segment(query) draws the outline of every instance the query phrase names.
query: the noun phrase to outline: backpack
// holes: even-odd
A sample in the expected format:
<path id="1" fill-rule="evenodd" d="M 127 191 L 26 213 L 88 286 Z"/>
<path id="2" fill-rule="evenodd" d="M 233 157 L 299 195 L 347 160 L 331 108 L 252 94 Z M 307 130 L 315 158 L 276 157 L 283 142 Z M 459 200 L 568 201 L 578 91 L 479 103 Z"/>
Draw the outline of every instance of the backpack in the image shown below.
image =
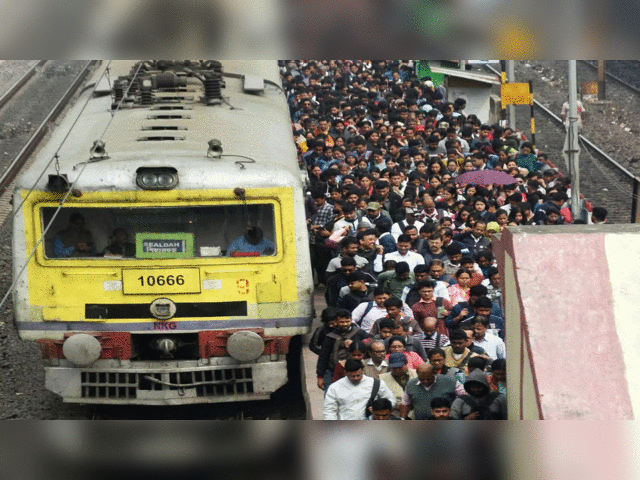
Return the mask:
<path id="1" fill-rule="evenodd" d="M 317 328 L 314 332 L 310 340 L 309 345 L 310 350 L 318 355 L 320 354 L 322 346 L 320 342 L 319 341 L 320 333 L 324 326 L 325 325 L 322 325 Z"/>
<path id="2" fill-rule="evenodd" d="M 344 336 L 341 336 L 337 333 L 335 331 L 328 334 L 327 337 L 334 338 L 335 340 L 331 353 L 329 357 L 328 366 L 331 371 L 333 371 L 338 362 L 347 358 L 348 356 L 348 349 L 344 345 L 344 340 L 351 339 L 360 330 L 357 328 L 352 328 L 351 332 L 347 332 Z"/>
<path id="3" fill-rule="evenodd" d="M 499 391 L 492 391 L 487 396 L 486 400 L 482 402 L 478 402 L 475 398 L 467 394 L 460 396 L 460 399 L 472 408 L 472 412 L 470 413 L 479 412 L 479 420 L 502 420 L 501 415 L 490 412 L 489 409 L 490 405 L 501 395 Z"/>

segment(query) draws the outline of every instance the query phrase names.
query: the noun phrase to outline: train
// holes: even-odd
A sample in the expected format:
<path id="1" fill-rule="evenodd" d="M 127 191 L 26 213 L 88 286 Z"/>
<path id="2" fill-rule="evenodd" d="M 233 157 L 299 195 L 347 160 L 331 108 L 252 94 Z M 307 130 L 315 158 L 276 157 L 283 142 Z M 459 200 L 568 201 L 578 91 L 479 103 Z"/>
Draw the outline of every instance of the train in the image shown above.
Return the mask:
<path id="1" fill-rule="evenodd" d="M 301 337 L 310 331 L 313 315 L 313 289 L 304 204 L 304 187 L 292 134 L 290 116 L 276 61 L 185 61 L 103 61 L 33 159 L 33 163 L 16 182 L 13 194 L 13 297 L 15 325 L 21 339 L 38 342 L 43 356 L 46 388 L 70 403 L 168 405 L 265 400 L 287 383 L 291 360 L 300 354 Z"/>

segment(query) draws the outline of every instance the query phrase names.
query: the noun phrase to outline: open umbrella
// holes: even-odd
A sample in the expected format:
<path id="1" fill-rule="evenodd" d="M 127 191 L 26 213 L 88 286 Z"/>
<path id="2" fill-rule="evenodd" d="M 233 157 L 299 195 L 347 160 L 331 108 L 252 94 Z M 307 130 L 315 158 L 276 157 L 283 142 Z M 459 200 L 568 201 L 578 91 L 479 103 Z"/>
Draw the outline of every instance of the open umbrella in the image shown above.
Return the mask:
<path id="1" fill-rule="evenodd" d="M 517 183 L 517 180 L 509 174 L 505 172 L 493 170 L 479 170 L 477 171 L 473 171 L 467 172 L 455 178 L 455 183 L 462 185 L 477 185 L 481 186 L 496 185 L 508 185 Z"/>

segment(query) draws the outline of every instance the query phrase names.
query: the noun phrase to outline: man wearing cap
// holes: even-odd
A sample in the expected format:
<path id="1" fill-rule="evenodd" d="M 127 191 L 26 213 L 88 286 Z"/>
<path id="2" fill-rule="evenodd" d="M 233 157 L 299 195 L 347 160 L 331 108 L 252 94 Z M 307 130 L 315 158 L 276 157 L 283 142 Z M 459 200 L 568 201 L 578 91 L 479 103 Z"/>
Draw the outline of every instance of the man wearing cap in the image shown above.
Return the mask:
<path id="1" fill-rule="evenodd" d="M 346 376 L 330 385 L 327 390 L 324 401 L 323 420 L 366 420 L 367 413 L 365 412 L 367 404 L 373 393 L 374 379 L 363 374 L 364 366 L 360 360 L 347 359 L 345 363 Z M 397 402 L 396 398 L 385 382 L 380 381 L 379 388 L 375 398 L 387 398 L 395 409 Z"/>
<path id="2" fill-rule="evenodd" d="M 416 370 L 408 368 L 407 361 L 407 357 L 402 353 L 392 353 L 388 359 L 390 371 L 381 375 L 380 378 L 389 388 L 396 398 L 398 406 L 396 408 L 393 413 L 399 416 L 399 404 L 404 395 L 407 384 L 410 379 L 417 378 Z"/>
<path id="3" fill-rule="evenodd" d="M 381 180 L 377 180 L 374 185 L 374 193 L 371 198 L 371 199 L 379 204 L 388 211 L 391 219 L 397 221 L 401 219 L 403 215 L 402 206 L 402 197 L 395 192 L 390 191 L 390 186 L 388 182 Z"/>
<path id="4" fill-rule="evenodd" d="M 405 219 L 394 223 L 391 229 L 391 233 L 396 241 L 397 242 L 398 237 L 403 234 L 406 227 L 410 225 L 416 227 L 419 232 L 420 228 L 425 224 L 417 220 L 416 213 L 415 209 L 411 208 L 405 208 L 404 211 L 405 215 Z"/>
<path id="5" fill-rule="evenodd" d="M 377 202 L 373 201 L 367 204 L 366 211 L 366 217 L 374 226 L 379 227 L 382 223 L 386 224 L 390 227 L 393 223 L 389 214 L 386 210 L 383 210 L 381 204 Z"/>

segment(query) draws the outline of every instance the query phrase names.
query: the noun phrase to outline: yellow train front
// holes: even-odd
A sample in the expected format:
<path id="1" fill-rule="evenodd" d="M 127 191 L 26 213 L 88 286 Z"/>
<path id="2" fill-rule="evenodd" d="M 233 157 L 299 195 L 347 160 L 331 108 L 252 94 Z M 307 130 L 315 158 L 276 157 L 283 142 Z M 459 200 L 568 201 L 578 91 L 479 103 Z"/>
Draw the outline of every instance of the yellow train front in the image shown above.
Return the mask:
<path id="1" fill-rule="evenodd" d="M 37 157 L 32 168 L 17 182 L 14 199 L 13 274 L 19 279 L 14 295 L 15 319 L 20 337 L 38 342 L 44 355 L 47 388 L 70 402 L 162 405 L 264 399 L 287 382 L 286 358 L 292 339 L 309 332 L 312 312 L 312 289 L 302 188 L 285 100 L 276 84 L 279 75 L 275 66 L 264 62 L 225 62 L 224 67 L 216 62 L 113 62 L 100 69 Z"/>

